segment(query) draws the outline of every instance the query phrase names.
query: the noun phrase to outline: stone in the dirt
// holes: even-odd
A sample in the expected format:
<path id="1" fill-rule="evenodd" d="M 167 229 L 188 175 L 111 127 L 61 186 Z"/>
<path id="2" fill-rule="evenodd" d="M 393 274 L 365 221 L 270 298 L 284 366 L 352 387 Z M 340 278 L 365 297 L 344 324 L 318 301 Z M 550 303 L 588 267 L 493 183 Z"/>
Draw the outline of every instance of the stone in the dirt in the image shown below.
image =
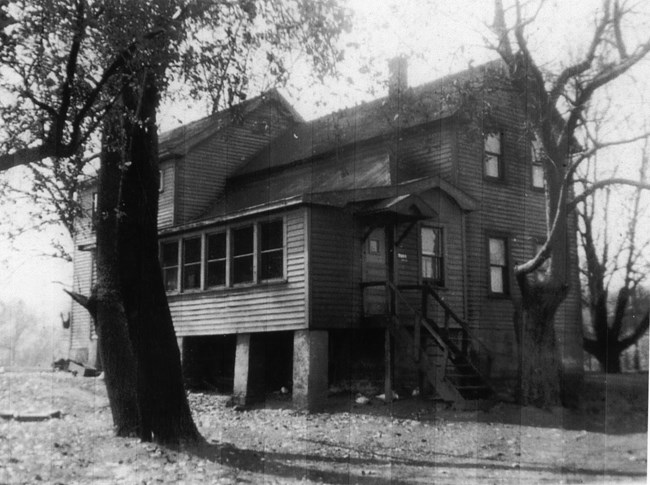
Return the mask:
<path id="1" fill-rule="evenodd" d="M 377 395 L 376 398 L 382 400 L 382 401 L 386 401 L 386 398 L 385 393 L 384 393 Z M 399 399 L 399 398 L 398 394 L 394 391 L 392 391 L 392 396 L 393 400 L 395 400 Z"/>
<path id="2" fill-rule="evenodd" d="M 369 403 L 370 401 L 371 400 L 367 397 L 362 395 L 360 396 L 359 396 L 355 399 L 355 403 L 361 405 L 365 405 Z"/>

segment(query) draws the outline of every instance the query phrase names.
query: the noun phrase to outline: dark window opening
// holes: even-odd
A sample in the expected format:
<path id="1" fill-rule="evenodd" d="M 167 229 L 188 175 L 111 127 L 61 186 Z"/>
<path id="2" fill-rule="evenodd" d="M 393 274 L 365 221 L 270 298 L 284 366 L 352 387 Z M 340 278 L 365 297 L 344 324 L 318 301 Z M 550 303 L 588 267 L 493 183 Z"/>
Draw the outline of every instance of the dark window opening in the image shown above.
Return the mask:
<path id="1" fill-rule="evenodd" d="M 163 279 L 166 291 L 175 291 L 178 286 L 178 241 L 172 241 L 172 242 L 161 243 L 161 257 L 163 273 Z"/>
<path id="2" fill-rule="evenodd" d="M 250 282 L 254 282 L 254 229 L 252 225 L 247 227 L 240 228 L 232 231 L 232 280 L 234 284 Z"/>
<path id="3" fill-rule="evenodd" d="M 269 280 L 283 277 L 284 269 L 283 224 L 281 220 L 260 224 L 260 231 L 261 235 L 260 242 L 260 280 Z"/>
<path id="4" fill-rule="evenodd" d="M 201 267 L 201 237 L 190 238 L 183 241 L 183 289 L 191 289 L 200 288 L 201 283 L 200 279 Z"/>
<path id="5" fill-rule="evenodd" d="M 208 234 L 207 240 L 206 286 L 210 287 L 215 286 L 221 286 L 226 284 L 226 260 L 227 256 L 226 237 L 226 233 L 220 233 L 216 234 Z"/>

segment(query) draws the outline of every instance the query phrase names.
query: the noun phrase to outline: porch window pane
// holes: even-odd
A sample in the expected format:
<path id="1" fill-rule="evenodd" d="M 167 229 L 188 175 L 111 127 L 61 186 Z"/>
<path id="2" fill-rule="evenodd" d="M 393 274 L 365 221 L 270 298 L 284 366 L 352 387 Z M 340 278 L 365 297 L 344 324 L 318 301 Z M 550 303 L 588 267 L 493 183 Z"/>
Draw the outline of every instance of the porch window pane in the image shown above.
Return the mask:
<path id="1" fill-rule="evenodd" d="M 201 266 L 201 237 L 190 238 L 183 241 L 183 289 L 192 289 L 199 288 L 201 284 L 200 280 Z"/>
<path id="2" fill-rule="evenodd" d="M 226 260 L 218 260 L 214 261 L 208 262 L 207 266 L 207 270 L 206 285 L 211 287 L 212 286 L 218 286 L 225 285 L 226 281 L 225 277 L 226 273 Z"/>
<path id="3" fill-rule="evenodd" d="M 163 279 L 166 291 L 175 291 L 178 286 L 178 241 L 173 241 L 169 242 L 161 243 L 161 261 L 163 273 Z"/>
<path id="4" fill-rule="evenodd" d="M 206 255 L 207 253 L 206 278 L 206 287 L 226 285 L 226 233 L 225 233 L 209 234 L 206 239 L 207 243 Z"/>
<path id="5" fill-rule="evenodd" d="M 283 274 L 284 249 L 283 245 L 284 233 L 282 220 L 265 223 L 260 223 L 260 230 L 261 235 L 260 246 L 260 280 L 267 280 L 271 279 L 282 278 Z"/>
<path id="6" fill-rule="evenodd" d="M 233 255 L 232 262 L 232 279 L 233 283 L 254 282 L 254 230 L 253 225 L 241 228 L 232 231 L 232 251 Z"/>

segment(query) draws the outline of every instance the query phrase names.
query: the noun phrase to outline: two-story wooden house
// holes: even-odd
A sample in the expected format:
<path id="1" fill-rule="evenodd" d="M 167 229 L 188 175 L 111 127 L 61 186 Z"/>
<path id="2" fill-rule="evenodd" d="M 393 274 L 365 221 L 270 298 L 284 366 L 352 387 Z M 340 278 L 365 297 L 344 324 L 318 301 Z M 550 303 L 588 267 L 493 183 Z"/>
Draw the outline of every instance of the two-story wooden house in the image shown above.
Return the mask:
<path id="1" fill-rule="evenodd" d="M 184 367 L 190 383 L 232 388 L 236 399 L 247 403 L 283 386 L 292 391 L 295 406 L 314 409 L 326 394 L 329 385 L 367 379 L 397 390 L 429 392 L 449 401 L 479 396 L 512 382 L 517 370 L 512 300 L 519 291 L 511 277 L 513 265 L 532 256 L 545 236 L 544 181 L 519 106 L 506 92 L 483 86 L 486 76 L 502 75 L 500 63 L 492 63 L 413 88 L 407 87 L 405 60 L 393 61 L 389 96 L 305 123 L 275 91 L 161 136 L 160 258 L 176 333 L 182 343 Z M 564 367 L 579 370 L 582 365 L 577 259 L 571 250 L 572 290 L 556 320 Z M 82 234 L 76 243 L 75 290 L 87 291 L 92 282 L 92 234 Z M 72 351 L 88 347 L 89 324 L 83 310 L 74 308 Z M 490 104 L 489 120 L 468 115 L 467 100 Z"/>

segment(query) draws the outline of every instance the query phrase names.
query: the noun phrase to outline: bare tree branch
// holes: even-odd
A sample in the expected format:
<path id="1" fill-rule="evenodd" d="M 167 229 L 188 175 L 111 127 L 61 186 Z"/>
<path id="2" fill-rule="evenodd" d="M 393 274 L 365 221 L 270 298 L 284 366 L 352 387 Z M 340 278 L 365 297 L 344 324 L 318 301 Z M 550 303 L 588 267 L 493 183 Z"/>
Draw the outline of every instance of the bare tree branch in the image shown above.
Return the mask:
<path id="1" fill-rule="evenodd" d="M 611 185 L 624 185 L 636 187 L 642 190 L 650 190 L 650 183 L 636 180 L 621 178 L 613 178 L 609 179 L 601 180 L 594 183 L 583 192 L 567 203 L 568 210 L 572 210 L 582 201 L 596 191 Z"/>

